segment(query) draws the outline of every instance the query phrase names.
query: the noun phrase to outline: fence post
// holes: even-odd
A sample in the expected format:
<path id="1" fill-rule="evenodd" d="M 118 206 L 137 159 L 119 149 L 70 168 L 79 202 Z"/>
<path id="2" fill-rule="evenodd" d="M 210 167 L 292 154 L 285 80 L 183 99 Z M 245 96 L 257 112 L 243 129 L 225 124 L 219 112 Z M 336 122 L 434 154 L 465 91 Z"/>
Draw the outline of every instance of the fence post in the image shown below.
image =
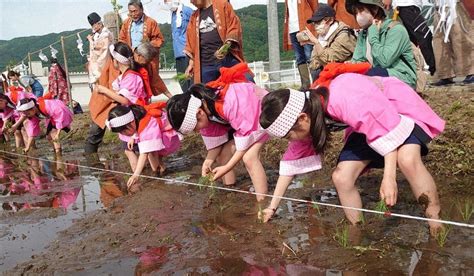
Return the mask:
<path id="1" fill-rule="evenodd" d="M 66 50 L 65 49 L 64 36 L 61 36 L 61 43 L 63 55 L 65 69 L 66 75 L 67 85 L 67 89 L 69 96 L 70 99 L 69 106 L 71 109 L 71 110 L 73 109 L 72 104 L 72 96 L 71 85 L 69 76 L 69 72 L 68 67 Z"/>
<path id="2" fill-rule="evenodd" d="M 28 70 L 30 75 L 32 74 L 31 59 L 31 54 L 32 53 L 28 52 Z"/>

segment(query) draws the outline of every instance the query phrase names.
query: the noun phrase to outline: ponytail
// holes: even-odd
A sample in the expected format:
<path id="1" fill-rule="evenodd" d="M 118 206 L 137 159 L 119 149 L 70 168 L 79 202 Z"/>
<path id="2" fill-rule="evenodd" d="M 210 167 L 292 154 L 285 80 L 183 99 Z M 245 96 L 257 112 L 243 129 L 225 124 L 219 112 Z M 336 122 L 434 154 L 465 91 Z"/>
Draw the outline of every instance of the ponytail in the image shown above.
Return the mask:
<path id="1" fill-rule="evenodd" d="M 314 148 L 317 153 L 324 153 L 328 142 L 330 138 L 330 133 L 326 125 L 325 120 L 325 110 L 327 106 L 329 92 L 327 88 L 323 86 L 313 89 L 308 90 L 309 94 L 309 98 L 306 100 L 303 112 L 309 115 L 311 120 L 310 132 L 312 139 L 312 143 Z"/>
<path id="2" fill-rule="evenodd" d="M 215 103 L 218 99 L 217 89 L 216 89 L 206 86 L 202 84 L 196 84 L 191 86 L 188 90 L 188 92 L 192 94 L 195 97 L 201 100 L 206 103 L 206 105 L 209 110 L 211 114 L 209 115 L 214 116 L 220 118 L 220 117 L 215 107 Z"/>

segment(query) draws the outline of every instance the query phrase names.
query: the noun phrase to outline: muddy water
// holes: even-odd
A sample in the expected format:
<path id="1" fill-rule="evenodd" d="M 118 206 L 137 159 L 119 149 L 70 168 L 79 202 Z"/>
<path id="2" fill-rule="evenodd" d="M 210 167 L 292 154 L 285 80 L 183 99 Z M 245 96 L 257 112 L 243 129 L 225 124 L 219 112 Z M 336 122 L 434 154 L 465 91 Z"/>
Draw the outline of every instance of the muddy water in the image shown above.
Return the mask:
<path id="1" fill-rule="evenodd" d="M 77 167 L 60 165 L 53 162 L 7 156 L 2 156 L 0 160 L 0 203 L 0 246 L 2 254 L 0 256 L 0 267 L 4 270 L 9 269 L 19 263 L 26 261 L 43 252 L 46 247 L 57 238 L 58 232 L 68 228 L 78 219 L 82 218 L 90 212 L 104 207 L 99 198 L 99 183 L 96 177 L 89 174 L 81 175 Z M 77 160 L 66 159 L 61 161 L 77 164 Z"/>
<path id="2" fill-rule="evenodd" d="M 51 273 L 87 275 L 111 274 L 118 275 L 175 274 L 269 275 L 474 275 L 474 231 L 456 227 L 451 228 L 445 246 L 441 247 L 434 239 L 430 239 L 426 224 L 415 221 L 366 215 L 366 223 L 358 227 L 345 227 L 342 211 L 323 207 L 317 208 L 298 203 L 282 202 L 276 218 L 267 224 L 260 224 L 255 217 L 259 209 L 253 196 L 226 192 L 212 193 L 208 190 L 156 181 L 143 181 L 143 191 L 131 197 L 123 192 L 124 177 L 71 166 L 59 167 L 50 162 L 38 162 L 3 156 L 0 165 L 4 172 L 0 171 L 3 209 L 0 214 L 0 267 L 7 274 L 36 273 Z M 328 179 L 328 173 L 299 179 L 292 184 L 288 196 L 338 203 L 337 196 Z M 199 160 L 176 156 L 167 160 L 169 171 L 168 177 L 196 181 L 199 170 Z M 441 190 L 445 218 L 462 221 L 456 203 L 473 200 L 472 191 Z M 106 169 L 129 170 L 122 157 L 111 155 L 97 162 L 84 161 L 72 152 L 64 154 L 63 161 L 84 163 Z M 421 215 L 422 210 L 412 197 L 406 182 L 400 179 L 400 203 L 391 211 Z M 359 181 L 365 207 L 374 208 L 377 198 L 378 175 L 367 175 Z M 247 177 L 240 177 L 237 189 L 248 189 L 251 183 Z M 343 230 L 347 230 L 347 247 L 340 245 Z M 455 186 L 458 180 L 438 180 L 438 182 Z M 270 180 L 274 183 L 276 172 L 270 171 Z"/>

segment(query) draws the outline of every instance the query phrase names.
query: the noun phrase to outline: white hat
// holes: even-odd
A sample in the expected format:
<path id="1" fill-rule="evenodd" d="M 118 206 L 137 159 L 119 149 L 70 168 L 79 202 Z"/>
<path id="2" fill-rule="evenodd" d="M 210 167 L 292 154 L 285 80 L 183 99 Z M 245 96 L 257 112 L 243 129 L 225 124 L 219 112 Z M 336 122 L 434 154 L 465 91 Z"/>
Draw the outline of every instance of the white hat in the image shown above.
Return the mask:
<path id="1" fill-rule="evenodd" d="M 106 120 L 105 124 L 109 129 L 114 128 L 116 128 L 124 126 L 134 121 L 135 119 L 135 117 L 131 109 L 127 114 L 114 118 L 110 120 Z"/>

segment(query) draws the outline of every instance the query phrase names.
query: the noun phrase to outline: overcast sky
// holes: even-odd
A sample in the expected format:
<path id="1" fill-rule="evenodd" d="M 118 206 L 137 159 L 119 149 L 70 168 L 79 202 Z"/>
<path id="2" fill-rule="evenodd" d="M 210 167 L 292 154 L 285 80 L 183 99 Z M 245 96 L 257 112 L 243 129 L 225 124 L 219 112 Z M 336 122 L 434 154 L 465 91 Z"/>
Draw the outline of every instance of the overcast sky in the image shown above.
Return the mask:
<path id="1" fill-rule="evenodd" d="M 16 37 L 20 37 L 36 35 L 42 35 L 54 32 L 59 32 L 81 28 L 91 28 L 86 19 L 88 14 L 95 11 L 101 15 L 113 9 L 109 0 L 0 0 L 0 40 L 9 40 Z M 160 23 L 169 22 L 170 17 L 169 12 L 162 9 L 163 0 L 141 0 L 145 4 L 145 12 Z M 235 9 L 241 8 L 253 4 L 266 4 L 268 0 L 230 0 Z M 126 11 L 128 0 L 117 0 L 125 8 L 121 11 Z M 189 3 L 189 0 L 183 0 L 184 3 Z M 126 16 L 125 12 L 122 16 Z"/>

